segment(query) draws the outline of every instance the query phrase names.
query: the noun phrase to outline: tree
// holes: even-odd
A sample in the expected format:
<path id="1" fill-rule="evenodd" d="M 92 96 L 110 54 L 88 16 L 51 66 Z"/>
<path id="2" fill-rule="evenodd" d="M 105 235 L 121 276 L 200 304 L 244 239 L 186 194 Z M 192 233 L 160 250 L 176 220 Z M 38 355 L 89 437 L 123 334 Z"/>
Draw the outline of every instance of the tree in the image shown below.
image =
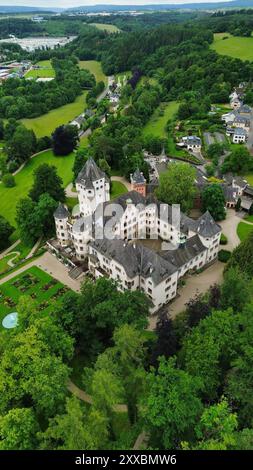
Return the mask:
<path id="1" fill-rule="evenodd" d="M 216 221 L 220 221 L 225 219 L 226 215 L 225 206 L 225 199 L 223 191 L 221 186 L 215 183 L 214 184 L 206 185 L 202 192 L 202 208 L 204 212 L 208 210 L 212 216 Z"/>
<path id="2" fill-rule="evenodd" d="M 79 139 L 77 126 L 67 125 L 65 126 L 61 126 L 57 128 L 52 135 L 52 145 L 53 151 L 55 155 L 63 155 L 61 156 L 69 155 L 77 146 Z"/>
<path id="3" fill-rule="evenodd" d="M 14 408 L 9 410 L 7 414 L 3 416 L 0 416 L 0 450 L 29 450 L 36 449 L 38 441 L 36 436 L 39 429 L 39 425 L 34 412 L 31 408 Z"/>
<path id="4" fill-rule="evenodd" d="M 10 224 L 4 217 L 0 215 L 0 251 L 7 247 L 9 243 L 9 239 L 11 235 L 14 231 L 14 229 Z"/>
<path id="5" fill-rule="evenodd" d="M 101 446 L 103 446 L 107 440 L 107 421 L 98 411 L 89 413 L 85 409 L 80 400 L 74 397 L 66 399 L 66 410 L 65 414 L 59 415 L 49 421 L 49 425 L 44 433 L 40 433 L 41 449 L 70 450 L 76 449 L 79 450 L 95 450 Z"/>
<path id="6" fill-rule="evenodd" d="M 179 347 L 176 334 L 174 330 L 174 326 L 172 320 L 168 316 L 166 311 L 162 311 L 162 312 L 159 316 L 156 326 L 156 330 L 155 330 L 157 338 L 155 344 L 152 349 L 151 357 L 151 361 L 150 361 L 153 366 L 157 366 L 159 363 L 159 357 L 163 356 L 167 359 L 169 357 L 175 355 Z"/>
<path id="7" fill-rule="evenodd" d="M 171 205 L 172 204 L 180 204 L 182 212 L 189 212 L 193 206 L 194 198 L 196 194 L 196 190 L 195 181 L 196 174 L 195 169 L 191 166 L 183 163 L 170 164 L 168 171 L 161 174 L 160 178 L 159 187 L 156 193 L 157 196 L 161 201 Z"/>
<path id="8" fill-rule="evenodd" d="M 221 290 L 221 307 L 225 309 L 231 307 L 233 308 L 234 312 L 240 312 L 248 301 L 250 301 L 250 293 L 251 289 L 249 284 L 249 280 L 245 276 L 237 267 L 232 267 L 226 271 L 224 275 L 224 279 Z"/>
<path id="9" fill-rule="evenodd" d="M 238 173 L 245 173 L 248 171 L 252 170 L 253 166 L 252 162 L 252 158 L 248 150 L 245 146 L 238 146 L 226 157 L 222 166 L 222 173 L 224 174 L 229 172 Z"/>
<path id="10" fill-rule="evenodd" d="M 33 187 L 31 189 L 29 193 L 30 198 L 34 201 L 38 201 L 41 195 L 45 193 L 52 197 L 55 201 L 59 201 L 64 202 L 65 200 L 65 192 L 62 186 L 64 181 L 58 176 L 56 167 L 44 163 L 37 167 L 33 173 L 34 179 Z"/>
<path id="11" fill-rule="evenodd" d="M 76 151 L 74 163 L 72 170 L 73 172 L 73 182 L 74 184 L 76 180 L 78 176 L 78 175 L 84 166 L 89 156 L 89 152 L 87 148 L 80 148 Z"/>
<path id="12" fill-rule="evenodd" d="M 181 352 L 180 359 L 186 371 L 193 376 L 201 378 L 203 383 L 203 396 L 208 400 L 216 398 L 219 388 L 221 385 L 226 372 L 229 368 L 231 359 L 234 355 L 234 351 L 238 348 L 238 339 L 237 335 L 239 327 L 237 319 L 232 310 L 231 308 L 225 311 L 215 311 L 209 316 L 205 318 L 187 335 L 183 341 L 183 347 Z"/>
<path id="13" fill-rule="evenodd" d="M 6 145 L 6 150 L 9 160 L 16 160 L 20 164 L 28 160 L 31 155 L 36 152 L 36 138 L 34 132 L 25 128 L 26 127 L 22 125 L 18 125 L 13 135 Z"/>
<path id="14" fill-rule="evenodd" d="M 224 145 L 219 143 L 214 143 L 209 146 L 207 150 L 207 156 L 211 159 L 213 160 L 218 159 L 223 155 L 224 151 Z"/>
<path id="15" fill-rule="evenodd" d="M 7 173 L 3 176 L 2 181 L 5 187 L 9 188 L 14 187 L 16 183 L 15 184 L 15 179 L 13 175 L 9 173 Z"/>
<path id="16" fill-rule="evenodd" d="M 142 413 L 146 424 L 146 428 L 151 435 L 151 445 L 161 447 L 165 449 L 177 447 L 179 442 L 183 439 L 196 423 L 202 411 L 203 406 L 199 397 L 201 389 L 201 382 L 197 377 L 193 377 L 186 372 L 176 368 L 176 362 L 175 358 L 166 359 L 161 357 L 158 371 L 152 369 L 147 378 L 146 394 L 144 396 L 142 406 Z"/>
<path id="17" fill-rule="evenodd" d="M 227 265 L 227 270 L 231 267 L 238 267 L 243 273 L 251 279 L 253 276 L 253 232 L 251 232 L 245 240 L 237 247 L 233 251 L 229 261 Z"/>
<path id="18" fill-rule="evenodd" d="M 198 442 L 194 447 L 194 450 L 227 450 L 235 448 L 236 441 L 237 419 L 236 414 L 232 413 L 226 399 L 222 398 L 220 402 L 209 407 L 204 410 L 199 422 L 195 427 L 195 431 Z M 185 449 L 190 447 L 183 445 Z"/>
<path id="19" fill-rule="evenodd" d="M 197 295 L 187 303 L 186 313 L 189 327 L 191 328 L 194 327 L 199 324 L 200 320 L 201 320 L 211 314 L 211 310 L 208 303 L 205 299 L 203 295 L 199 294 L 201 295 Z"/>

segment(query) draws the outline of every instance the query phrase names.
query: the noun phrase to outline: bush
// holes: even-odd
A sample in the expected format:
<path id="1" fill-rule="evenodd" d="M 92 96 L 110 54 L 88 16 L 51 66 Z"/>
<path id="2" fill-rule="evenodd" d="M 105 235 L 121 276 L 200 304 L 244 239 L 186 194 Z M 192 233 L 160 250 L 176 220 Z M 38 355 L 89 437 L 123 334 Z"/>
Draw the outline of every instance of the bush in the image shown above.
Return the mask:
<path id="1" fill-rule="evenodd" d="M 220 250 L 218 254 L 218 257 L 219 261 L 224 262 L 222 263 L 227 263 L 229 260 L 231 256 L 231 252 L 227 250 Z"/>
<path id="2" fill-rule="evenodd" d="M 14 173 L 20 166 L 20 164 L 15 160 L 14 160 L 10 162 L 8 166 L 9 173 Z"/>
<path id="3" fill-rule="evenodd" d="M 226 245 L 228 243 L 228 239 L 223 233 L 221 234 L 220 243 L 222 245 Z"/>
<path id="4" fill-rule="evenodd" d="M 10 188 L 15 186 L 15 179 L 13 175 L 9 173 L 8 173 L 3 176 L 2 181 L 5 187 Z"/>

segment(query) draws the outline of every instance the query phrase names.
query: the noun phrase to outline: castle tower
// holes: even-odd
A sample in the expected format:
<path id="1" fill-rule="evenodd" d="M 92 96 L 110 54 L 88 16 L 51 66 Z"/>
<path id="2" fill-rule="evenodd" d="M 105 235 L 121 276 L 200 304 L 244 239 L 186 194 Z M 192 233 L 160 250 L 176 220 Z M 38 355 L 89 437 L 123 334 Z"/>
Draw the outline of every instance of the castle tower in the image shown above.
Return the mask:
<path id="1" fill-rule="evenodd" d="M 146 197 L 146 180 L 142 172 L 138 169 L 134 172 L 135 173 L 130 175 L 131 186 L 131 190 L 134 190 L 139 193 L 145 197 Z"/>
<path id="2" fill-rule="evenodd" d="M 54 213 L 55 224 L 56 228 L 56 232 L 57 238 L 59 242 L 62 246 L 67 246 L 69 243 L 68 223 L 69 215 L 68 209 L 61 203 L 59 203 L 58 207 Z"/>
<path id="3" fill-rule="evenodd" d="M 98 205 L 102 203 L 106 202 L 110 200 L 110 183 L 109 179 L 105 173 L 100 169 L 92 158 L 90 157 L 79 174 L 76 181 L 76 187 L 78 195 L 81 216 L 86 217 L 94 213 Z"/>

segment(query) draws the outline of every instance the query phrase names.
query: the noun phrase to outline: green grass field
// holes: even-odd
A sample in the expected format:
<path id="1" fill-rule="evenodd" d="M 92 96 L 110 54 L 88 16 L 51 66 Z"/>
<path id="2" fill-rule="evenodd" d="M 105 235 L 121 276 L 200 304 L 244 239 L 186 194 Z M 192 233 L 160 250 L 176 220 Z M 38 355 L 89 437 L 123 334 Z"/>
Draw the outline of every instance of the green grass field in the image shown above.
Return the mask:
<path id="1" fill-rule="evenodd" d="M 111 24 L 95 23 L 90 23 L 91 26 L 95 26 L 97 28 L 101 30 L 106 31 L 110 33 L 115 33 L 120 32 L 120 29 L 116 26 Z"/>
<path id="2" fill-rule="evenodd" d="M 43 67 L 43 69 L 33 70 L 28 71 L 25 76 L 25 78 L 54 78 L 55 76 L 55 72 L 51 64 L 51 61 L 49 60 L 44 60 L 46 61 L 41 61 L 36 63 L 36 65 Z"/>
<path id="3" fill-rule="evenodd" d="M 253 186 L 253 173 L 248 173 L 250 174 L 243 175 L 243 177 L 246 181 L 247 179 L 248 184 L 252 186 Z"/>
<path id="4" fill-rule="evenodd" d="M 252 226 L 243 222 L 240 222 L 237 227 L 237 232 L 238 236 L 242 242 L 243 241 L 244 241 L 253 230 L 253 223 Z"/>
<path id="5" fill-rule="evenodd" d="M 167 137 L 166 126 L 168 120 L 173 118 L 177 111 L 179 106 L 179 102 L 174 101 L 167 103 L 162 103 L 159 108 L 157 108 L 146 125 L 143 130 L 143 134 L 144 136 L 148 135 L 152 135 L 158 137 L 163 138 Z"/>
<path id="6" fill-rule="evenodd" d="M 40 306 L 43 315 L 48 314 L 53 303 L 58 301 L 54 297 L 58 290 L 63 288 L 63 285 L 59 282 L 55 280 L 45 272 L 34 266 L 28 269 L 21 274 L 13 278 L 0 286 L 0 294 L 2 297 L 0 304 L 0 327 L 2 330 L 2 319 L 9 313 L 15 311 L 15 305 L 11 306 L 8 305 L 7 298 L 10 298 L 16 305 L 18 302 L 21 295 L 32 295 L 36 296 L 35 300 Z M 32 276 L 33 283 L 26 282 L 23 276 L 28 276 L 26 275 Z M 13 285 L 16 281 L 20 281 L 20 286 L 15 286 Z M 45 285 L 50 284 L 47 289 L 43 289 Z M 42 308 L 42 301 L 44 304 L 44 308 Z M 26 289 L 22 292 L 21 288 Z"/>
<path id="7" fill-rule="evenodd" d="M 102 81 L 106 84 L 107 84 L 107 78 L 105 74 L 103 73 L 101 63 L 97 61 L 93 60 L 89 60 L 91 61 L 79 61 L 79 67 L 82 69 L 86 69 L 88 70 L 94 75 L 97 82 Z"/>
<path id="8" fill-rule="evenodd" d="M 4 216 L 13 226 L 16 226 L 15 219 L 17 202 L 22 198 L 26 197 L 33 183 L 33 172 L 41 163 L 47 163 L 56 167 L 58 173 L 63 180 L 64 188 L 72 181 L 72 168 L 74 160 L 74 153 L 64 157 L 55 157 L 52 151 L 50 150 L 42 153 L 30 160 L 26 165 L 21 172 L 15 176 L 16 186 L 12 188 L 7 188 L 0 184 L 0 198 L 1 202 L 0 209 L 0 214 Z"/>
<path id="9" fill-rule="evenodd" d="M 214 41 L 210 47 L 218 53 L 222 55 L 226 55 L 243 60 L 247 60 L 252 61 L 253 59 L 253 37 L 235 37 L 227 33 L 215 33 L 214 36 Z M 227 40 L 222 38 L 227 37 Z"/>
<path id="10" fill-rule="evenodd" d="M 87 107 L 86 102 L 86 97 L 87 91 L 81 94 L 83 95 L 78 96 L 74 102 L 52 110 L 48 113 L 33 119 L 23 119 L 22 122 L 26 127 L 33 130 L 38 138 L 45 136 L 45 135 L 50 136 L 55 129 L 61 125 L 66 124 L 82 113 L 85 109 Z"/>
<path id="11" fill-rule="evenodd" d="M 125 185 L 122 183 L 118 181 L 112 181 L 111 192 L 111 199 L 114 199 L 127 192 L 128 191 Z"/>

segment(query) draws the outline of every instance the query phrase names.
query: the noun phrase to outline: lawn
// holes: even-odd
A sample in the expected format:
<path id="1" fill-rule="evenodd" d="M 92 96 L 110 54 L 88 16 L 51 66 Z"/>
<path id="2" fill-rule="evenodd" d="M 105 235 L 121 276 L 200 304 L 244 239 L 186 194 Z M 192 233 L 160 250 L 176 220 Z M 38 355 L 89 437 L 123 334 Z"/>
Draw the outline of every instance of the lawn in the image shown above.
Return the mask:
<path id="1" fill-rule="evenodd" d="M 179 102 L 174 101 L 167 103 L 162 103 L 155 111 L 146 125 L 143 130 L 143 134 L 144 136 L 148 135 L 152 135 L 158 137 L 163 138 L 167 137 L 166 126 L 169 119 L 173 119 L 179 107 Z"/>
<path id="2" fill-rule="evenodd" d="M 8 264 L 8 260 L 12 260 L 15 265 L 25 258 L 30 252 L 32 248 L 32 247 L 24 245 L 21 241 L 14 249 L 14 250 L 7 255 L 2 259 L 0 259 L 0 275 L 1 275 L 11 268 Z M 15 257 L 15 254 L 12 253 L 15 252 L 19 252 L 20 254 Z"/>
<path id="3" fill-rule="evenodd" d="M 214 36 L 214 42 L 209 46 L 218 53 L 222 55 L 227 55 L 234 58 L 238 58 L 242 60 L 246 60 L 253 61 L 253 37 L 235 37 L 227 33 L 215 33 Z M 227 40 L 222 38 L 227 37 Z"/>
<path id="4" fill-rule="evenodd" d="M 1 203 L 0 208 L 0 214 L 3 215 L 14 227 L 16 224 L 15 219 L 17 202 L 22 198 L 26 197 L 33 183 L 33 173 L 36 168 L 43 163 L 47 163 L 56 167 L 58 173 L 62 179 L 65 188 L 72 180 L 72 169 L 74 161 L 74 153 L 71 154 L 65 157 L 55 157 L 52 150 L 48 150 L 31 159 L 22 170 L 22 171 L 15 176 L 16 186 L 12 188 L 7 188 L 0 184 L 0 199 Z"/>
<path id="5" fill-rule="evenodd" d="M 241 241 L 244 241 L 253 230 L 253 223 L 252 226 L 243 222 L 240 222 L 238 225 L 237 229 L 237 233 Z"/>
<path id="6" fill-rule="evenodd" d="M 55 76 L 55 71 L 52 66 L 50 60 L 46 60 L 44 61 L 40 61 L 35 64 L 44 68 L 36 70 L 31 70 L 26 73 L 25 78 L 54 78 Z"/>
<path id="7" fill-rule="evenodd" d="M 95 77 L 97 83 L 98 82 L 103 81 L 106 85 L 107 83 L 107 78 L 105 74 L 103 72 L 102 67 L 100 62 L 93 60 L 89 60 L 91 61 L 79 61 L 79 67 L 82 69 L 86 69 L 90 71 Z"/>
<path id="8" fill-rule="evenodd" d="M 253 215 L 249 215 L 245 217 L 244 220 L 249 221 L 247 222 L 253 223 Z"/>
<path id="9" fill-rule="evenodd" d="M 74 102 L 60 107 L 52 110 L 45 114 L 36 118 L 30 119 L 23 119 L 22 122 L 26 127 L 33 130 L 38 138 L 45 136 L 45 135 L 50 136 L 55 129 L 61 125 L 66 124 L 82 113 L 85 109 L 87 107 L 86 102 L 86 96 L 87 92 L 83 92 L 80 96 L 78 96 Z"/>
<path id="10" fill-rule="evenodd" d="M 243 177 L 246 181 L 247 179 L 248 184 L 252 186 L 253 186 L 253 173 L 248 173 L 250 174 L 243 175 Z"/>
<path id="11" fill-rule="evenodd" d="M 128 191 L 125 185 L 122 183 L 118 181 L 112 181 L 111 192 L 111 199 L 114 199 L 127 192 L 129 192 Z"/>
<path id="12" fill-rule="evenodd" d="M 0 286 L 0 295 L 2 296 L 0 306 L 0 326 L 2 323 L 2 319 L 9 313 L 15 311 L 16 305 L 18 302 L 21 295 L 32 295 L 35 301 L 38 302 L 40 311 L 47 314 L 50 312 L 53 303 L 57 302 L 57 292 L 59 292 L 59 296 L 69 289 L 64 286 L 59 282 L 46 273 L 35 266 L 33 266 L 25 271 L 21 274 L 13 278 Z M 10 299 L 13 303 L 10 304 L 6 299 Z"/>
<path id="13" fill-rule="evenodd" d="M 97 28 L 101 30 L 106 31 L 110 33 L 115 33 L 120 32 L 120 29 L 116 26 L 111 24 L 95 23 L 90 23 L 91 26 L 95 26 Z"/>

